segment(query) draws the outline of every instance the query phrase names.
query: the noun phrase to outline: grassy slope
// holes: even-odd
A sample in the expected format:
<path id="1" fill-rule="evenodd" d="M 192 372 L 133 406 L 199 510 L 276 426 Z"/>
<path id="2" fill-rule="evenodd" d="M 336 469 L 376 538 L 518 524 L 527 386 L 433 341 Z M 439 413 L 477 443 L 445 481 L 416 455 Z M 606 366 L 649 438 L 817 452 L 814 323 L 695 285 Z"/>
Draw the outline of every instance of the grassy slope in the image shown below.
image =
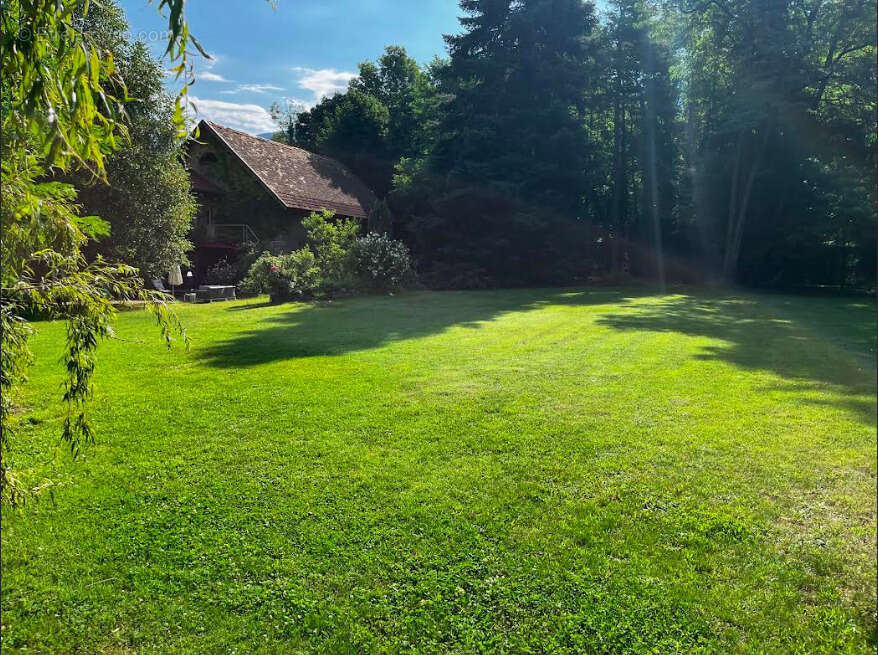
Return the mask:
<path id="1" fill-rule="evenodd" d="M 49 652 L 221 652 L 498 652 L 875 652 L 875 302 L 708 293 L 650 298 L 641 291 L 604 289 L 421 293 L 311 305 L 267 306 L 256 301 L 179 308 L 195 342 L 190 353 L 166 352 L 142 313 L 123 315 L 118 334 L 137 343 L 108 343 L 101 352 L 95 413 L 101 440 L 73 465 L 62 452 L 54 463 L 55 499 L 3 514 L 3 652 L 26 646 Z M 34 343 L 39 359 L 24 397 L 28 451 L 18 457 L 24 467 L 42 455 L 61 429 L 57 397 L 62 326 L 42 325 Z"/>

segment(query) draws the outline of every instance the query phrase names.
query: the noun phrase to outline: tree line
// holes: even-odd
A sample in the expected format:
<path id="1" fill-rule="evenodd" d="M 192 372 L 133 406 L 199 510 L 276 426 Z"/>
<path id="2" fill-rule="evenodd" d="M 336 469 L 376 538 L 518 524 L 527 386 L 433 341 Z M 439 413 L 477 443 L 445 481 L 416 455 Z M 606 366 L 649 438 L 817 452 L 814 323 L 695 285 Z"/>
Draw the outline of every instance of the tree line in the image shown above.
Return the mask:
<path id="1" fill-rule="evenodd" d="M 462 0 L 461 33 L 445 37 L 448 56 L 421 67 L 400 46 L 389 46 L 377 61 L 362 63 L 347 91 L 324 99 L 311 109 L 273 106 L 282 126 L 277 139 L 338 158 L 360 175 L 381 196 L 384 227 L 411 246 L 423 279 L 434 286 L 478 286 L 643 278 L 657 281 L 720 282 L 761 287 L 874 287 L 876 264 L 876 1 L 810 0 L 612 0 L 604 12 L 581 0 Z"/>

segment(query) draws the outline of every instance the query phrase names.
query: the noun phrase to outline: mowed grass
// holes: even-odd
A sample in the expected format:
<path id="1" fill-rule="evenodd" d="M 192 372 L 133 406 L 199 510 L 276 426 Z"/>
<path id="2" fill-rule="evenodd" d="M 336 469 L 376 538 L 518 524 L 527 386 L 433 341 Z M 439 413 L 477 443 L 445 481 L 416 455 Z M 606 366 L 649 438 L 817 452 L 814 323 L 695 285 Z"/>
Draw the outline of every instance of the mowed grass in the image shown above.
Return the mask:
<path id="1" fill-rule="evenodd" d="M 312 304 L 269 306 L 264 299 L 178 308 L 193 340 L 191 351 L 165 351 L 146 314 L 121 314 L 118 337 L 100 350 L 94 413 L 100 440 L 73 464 L 62 450 L 51 463 L 45 452 L 57 443 L 63 413 L 58 405 L 63 325 L 42 324 L 33 343 L 38 359 L 23 397 L 16 462 L 34 482 L 44 473 L 59 484 L 39 502 L 2 515 L 2 638 L 4 652 L 233 653 L 868 653 L 876 649 L 876 378 L 874 301 L 684 291 L 659 297 L 637 289 L 530 289 L 482 292 L 422 292 Z"/>

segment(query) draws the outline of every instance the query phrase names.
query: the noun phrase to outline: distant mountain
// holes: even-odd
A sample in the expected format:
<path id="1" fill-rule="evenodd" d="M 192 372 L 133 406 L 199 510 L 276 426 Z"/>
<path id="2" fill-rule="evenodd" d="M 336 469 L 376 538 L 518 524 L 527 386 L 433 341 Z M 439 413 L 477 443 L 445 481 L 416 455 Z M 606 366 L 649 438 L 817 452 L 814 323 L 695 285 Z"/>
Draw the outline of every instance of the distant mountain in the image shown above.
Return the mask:
<path id="1" fill-rule="evenodd" d="M 271 139 L 275 132 L 266 132 L 264 133 L 260 133 L 256 135 L 256 136 L 267 139 Z"/>

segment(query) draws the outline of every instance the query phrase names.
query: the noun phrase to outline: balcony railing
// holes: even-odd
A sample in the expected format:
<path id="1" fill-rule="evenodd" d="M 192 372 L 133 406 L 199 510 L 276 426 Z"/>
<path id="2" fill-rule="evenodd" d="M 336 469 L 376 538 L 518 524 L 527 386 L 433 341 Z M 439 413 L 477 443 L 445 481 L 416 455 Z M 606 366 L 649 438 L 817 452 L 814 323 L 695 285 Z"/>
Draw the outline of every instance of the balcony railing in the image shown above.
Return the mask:
<path id="1" fill-rule="evenodd" d="M 251 242 L 258 242 L 259 238 L 248 224 L 238 224 L 212 223 L 204 226 L 206 239 L 209 241 L 214 241 L 227 243 L 240 244 Z"/>

